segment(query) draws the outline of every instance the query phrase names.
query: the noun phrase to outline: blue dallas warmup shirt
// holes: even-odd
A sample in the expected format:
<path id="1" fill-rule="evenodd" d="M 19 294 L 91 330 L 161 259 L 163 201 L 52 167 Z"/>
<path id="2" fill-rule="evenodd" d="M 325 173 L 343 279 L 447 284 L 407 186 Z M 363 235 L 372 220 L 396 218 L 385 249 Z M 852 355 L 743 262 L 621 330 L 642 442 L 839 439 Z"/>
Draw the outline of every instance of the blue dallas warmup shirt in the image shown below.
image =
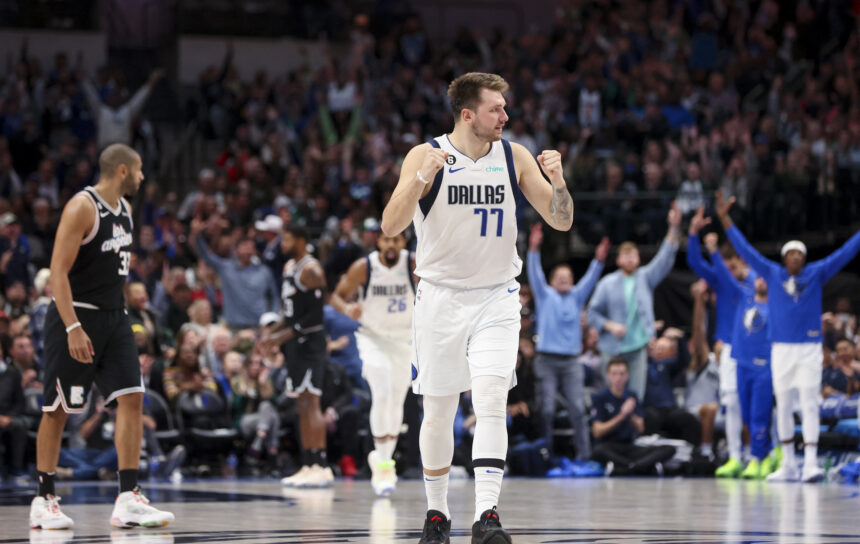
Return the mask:
<path id="1" fill-rule="evenodd" d="M 616 397 L 609 388 L 606 388 L 592 396 L 592 421 L 607 422 L 619 414 L 625 401 L 630 397 L 638 401 L 632 414 L 644 418 L 644 412 L 635 394 L 627 388 L 621 397 Z M 633 443 L 638 434 L 631 418 L 627 417 L 612 430 L 595 442 Z"/>
<path id="2" fill-rule="evenodd" d="M 537 352 L 561 355 L 577 355 L 582 352 L 580 316 L 587 300 L 594 288 L 603 269 L 603 264 L 595 259 L 591 263 L 584 277 L 564 296 L 548 285 L 541 265 L 539 252 L 529 251 L 527 259 L 528 278 L 535 302 L 537 317 Z"/>
<path id="3" fill-rule="evenodd" d="M 734 346 L 732 338 L 736 315 L 743 298 L 743 293 L 737 290 L 734 284 L 737 280 L 730 273 L 728 278 L 718 272 L 715 257 L 721 259 L 718 253 L 710 255 L 712 263 L 708 264 L 702 256 L 699 238 L 698 236 L 688 236 L 687 261 L 689 266 L 700 278 L 704 279 L 717 295 L 716 314 L 716 327 L 714 335 L 716 339 Z M 753 290 L 755 279 L 758 275 L 751 269 L 743 284 Z M 731 356 L 734 357 L 734 350 Z M 725 267 L 724 263 L 720 266 Z"/>
<path id="4" fill-rule="evenodd" d="M 770 333 L 770 340 L 775 343 L 822 343 L 821 325 L 823 284 L 849 262 L 860 250 L 860 231 L 854 234 L 845 244 L 832 254 L 824 259 L 806 264 L 799 276 L 789 276 L 784 266 L 765 258 L 746 240 L 734 224 L 727 232 L 727 236 L 740 256 L 767 281 L 769 293 L 769 307 L 771 320 Z"/>
<path id="5" fill-rule="evenodd" d="M 719 253 L 712 255 L 714 272 L 718 277 L 720 282 L 731 290 L 731 295 L 740 301 L 736 309 L 736 313 L 733 319 L 731 336 L 732 356 L 740 365 L 745 366 L 754 365 L 761 366 L 769 364 L 771 351 L 769 309 L 767 303 L 759 303 L 755 301 L 754 286 L 736 279 L 725 264 Z M 751 270 L 750 275 L 755 274 Z"/>

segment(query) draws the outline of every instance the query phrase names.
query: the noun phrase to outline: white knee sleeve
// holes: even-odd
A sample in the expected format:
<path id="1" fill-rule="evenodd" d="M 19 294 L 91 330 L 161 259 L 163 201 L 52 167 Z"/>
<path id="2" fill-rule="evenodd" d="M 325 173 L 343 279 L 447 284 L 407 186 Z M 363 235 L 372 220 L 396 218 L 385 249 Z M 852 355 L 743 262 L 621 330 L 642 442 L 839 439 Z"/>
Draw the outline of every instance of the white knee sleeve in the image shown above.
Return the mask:
<path id="1" fill-rule="evenodd" d="M 404 410 L 404 403 L 408 392 L 411 386 L 410 381 L 403 384 L 392 383 L 389 395 L 390 395 L 389 409 L 387 421 L 387 432 L 389 436 L 398 437 L 400 433 L 403 422 Z"/>
<path id="2" fill-rule="evenodd" d="M 819 391 L 815 388 L 804 388 L 799 391 L 802 429 L 804 443 L 809 444 L 815 444 L 819 441 L 820 427 L 820 417 L 819 406 L 820 402 Z"/>
<path id="3" fill-rule="evenodd" d="M 371 391 L 371 405 L 369 417 L 371 432 L 374 437 L 380 438 L 388 435 L 389 429 L 389 424 L 388 420 L 392 402 L 390 391 L 390 377 L 386 372 L 373 368 L 369 367 L 365 369 L 365 376 Z"/>
<path id="4" fill-rule="evenodd" d="M 510 382 L 509 378 L 493 376 L 481 376 L 472 379 L 472 396 L 473 408 L 477 419 L 472 452 L 473 459 L 505 459 L 507 450 L 507 429 L 506 424 L 508 387 Z"/>
<path id="5" fill-rule="evenodd" d="M 424 396 L 423 402 L 424 416 L 420 430 L 419 443 L 423 467 L 428 470 L 437 470 L 449 467 L 453 456 L 454 444 L 453 424 L 459 403 L 459 394 L 446 396 Z"/>

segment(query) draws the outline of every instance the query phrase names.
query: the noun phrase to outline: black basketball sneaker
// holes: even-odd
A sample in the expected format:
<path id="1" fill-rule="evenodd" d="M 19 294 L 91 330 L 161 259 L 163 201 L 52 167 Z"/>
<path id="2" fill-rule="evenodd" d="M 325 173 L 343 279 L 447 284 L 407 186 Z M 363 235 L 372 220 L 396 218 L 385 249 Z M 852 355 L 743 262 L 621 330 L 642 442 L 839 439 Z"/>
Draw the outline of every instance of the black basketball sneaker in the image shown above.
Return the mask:
<path id="1" fill-rule="evenodd" d="M 436 510 L 428 510 L 421 538 L 418 544 L 451 544 L 449 539 L 451 523 L 443 513 Z"/>
<path id="2" fill-rule="evenodd" d="M 496 507 L 492 509 L 484 511 L 479 520 L 473 524 L 471 544 L 512 544 L 512 540 L 510 536 L 502 527 Z"/>

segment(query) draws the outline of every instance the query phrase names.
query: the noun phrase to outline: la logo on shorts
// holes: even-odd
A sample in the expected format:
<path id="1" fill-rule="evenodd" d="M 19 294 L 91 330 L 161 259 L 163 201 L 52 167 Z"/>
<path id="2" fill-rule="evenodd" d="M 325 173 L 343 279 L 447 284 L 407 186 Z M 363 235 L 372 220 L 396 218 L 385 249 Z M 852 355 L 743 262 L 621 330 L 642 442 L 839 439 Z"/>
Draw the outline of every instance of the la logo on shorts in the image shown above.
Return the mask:
<path id="1" fill-rule="evenodd" d="M 70 396 L 69 403 L 71 407 L 78 407 L 84 405 L 84 388 L 81 386 L 71 386 L 70 391 Z"/>

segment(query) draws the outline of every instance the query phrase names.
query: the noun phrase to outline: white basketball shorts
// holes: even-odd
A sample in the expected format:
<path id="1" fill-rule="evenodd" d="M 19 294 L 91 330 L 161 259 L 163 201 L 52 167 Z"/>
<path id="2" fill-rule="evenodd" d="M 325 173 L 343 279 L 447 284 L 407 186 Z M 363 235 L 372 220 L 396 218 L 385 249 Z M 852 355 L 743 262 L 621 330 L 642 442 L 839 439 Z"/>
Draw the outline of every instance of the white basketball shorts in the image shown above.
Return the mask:
<path id="1" fill-rule="evenodd" d="M 731 345 L 725 343 L 721 352 L 719 366 L 719 379 L 720 395 L 721 399 L 726 395 L 738 394 L 737 377 L 737 361 L 731 355 Z"/>
<path id="2" fill-rule="evenodd" d="M 435 396 L 446 396 L 460 393 L 471 389 L 471 378 L 481 376 L 497 376 L 511 379 L 511 388 L 515 383 L 515 369 L 519 343 L 520 317 L 519 283 L 514 280 L 498 286 L 475 289 L 457 289 L 434 285 L 422 280 L 417 286 L 413 319 L 413 344 L 412 373 L 414 393 Z"/>
<path id="3" fill-rule="evenodd" d="M 776 342 L 772 344 L 771 359 L 771 369 L 774 389 L 775 393 L 785 393 L 791 390 L 810 389 L 820 389 L 822 378 L 823 348 L 821 343 L 780 343 Z"/>
<path id="4" fill-rule="evenodd" d="M 362 362 L 362 376 L 369 381 L 381 373 L 388 376 L 391 384 L 403 384 L 407 387 L 411 380 L 411 367 L 410 363 L 413 353 L 411 338 L 384 338 L 377 335 L 363 333 L 359 330 L 355 335 L 357 348 Z"/>

